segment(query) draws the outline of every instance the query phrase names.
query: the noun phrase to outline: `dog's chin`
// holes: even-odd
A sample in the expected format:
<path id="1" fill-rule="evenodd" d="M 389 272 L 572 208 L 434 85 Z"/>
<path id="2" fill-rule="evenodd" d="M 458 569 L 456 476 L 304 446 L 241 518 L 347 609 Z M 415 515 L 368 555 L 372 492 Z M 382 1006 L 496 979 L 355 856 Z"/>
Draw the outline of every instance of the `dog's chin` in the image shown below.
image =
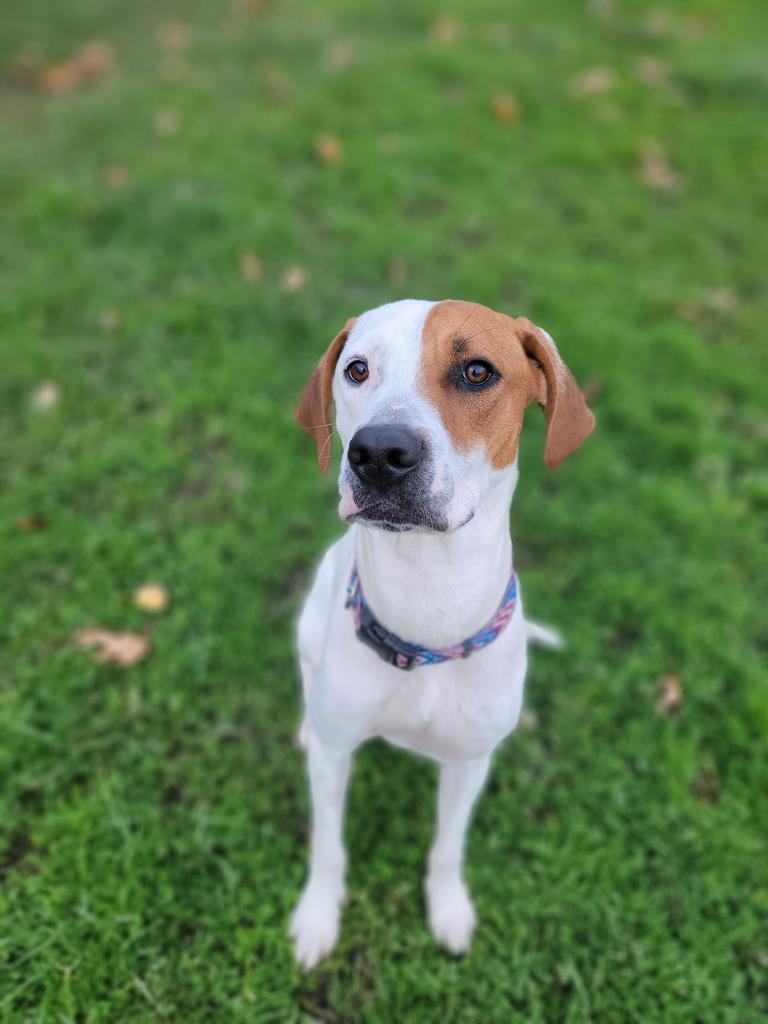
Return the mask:
<path id="1" fill-rule="evenodd" d="M 454 532 L 467 525 L 474 517 L 474 508 L 455 521 L 443 516 L 418 516 L 405 513 L 378 510 L 374 507 L 367 509 L 361 509 L 353 513 L 341 516 L 342 520 L 349 525 L 355 523 L 370 529 L 376 529 L 392 533 L 401 533 L 410 532 L 431 534 L 438 533 L 444 534 Z"/>

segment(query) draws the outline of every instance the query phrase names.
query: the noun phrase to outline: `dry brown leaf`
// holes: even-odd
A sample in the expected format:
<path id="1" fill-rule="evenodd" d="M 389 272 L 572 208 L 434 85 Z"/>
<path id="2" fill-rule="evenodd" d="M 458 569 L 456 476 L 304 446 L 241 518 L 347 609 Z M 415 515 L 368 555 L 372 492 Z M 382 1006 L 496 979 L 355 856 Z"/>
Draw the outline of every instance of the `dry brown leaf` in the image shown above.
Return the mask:
<path id="1" fill-rule="evenodd" d="M 181 50 L 186 48 L 189 44 L 190 34 L 188 27 L 180 22 L 170 22 L 160 25 L 157 31 L 157 37 L 160 44 L 165 48 L 171 50 Z"/>
<path id="2" fill-rule="evenodd" d="M 431 25 L 430 34 L 431 38 L 440 43 L 445 44 L 453 43 L 459 36 L 461 29 L 460 23 L 455 19 L 451 17 L 440 17 Z"/>
<path id="3" fill-rule="evenodd" d="M 287 292 L 297 292 L 304 288 L 308 279 L 307 271 L 302 267 L 298 266 L 294 266 L 289 268 L 285 271 L 281 280 L 282 289 Z"/>
<path id="4" fill-rule="evenodd" d="M 36 515 L 30 515 L 17 517 L 16 524 L 18 528 L 26 532 L 33 532 L 47 529 L 49 524 L 48 517 Z"/>
<path id="5" fill-rule="evenodd" d="M 314 141 L 315 152 L 322 163 L 329 164 L 335 164 L 341 161 L 342 155 L 342 147 L 340 141 L 334 134 L 324 133 L 317 136 Z"/>
<path id="6" fill-rule="evenodd" d="M 598 376 L 591 376 L 586 382 L 583 389 L 583 394 L 588 404 L 598 398 L 602 391 L 603 383 L 602 378 Z"/>
<path id="7" fill-rule="evenodd" d="M 179 131 L 180 121 L 178 114 L 172 111 L 164 111 L 158 113 L 155 118 L 155 131 L 158 136 L 165 137 L 171 137 L 176 135 Z"/>
<path id="8" fill-rule="evenodd" d="M 339 40 L 331 44 L 327 47 L 325 58 L 327 66 L 333 70 L 339 71 L 348 68 L 357 58 L 357 48 L 352 42 L 345 40 Z"/>
<path id="9" fill-rule="evenodd" d="M 269 6 L 270 0 L 236 0 L 235 9 L 248 15 L 255 16 L 262 14 Z"/>
<path id="10" fill-rule="evenodd" d="M 657 142 L 651 140 L 645 143 L 641 152 L 641 177 L 644 183 L 653 188 L 665 191 L 674 191 L 680 186 L 680 176 L 669 164 L 665 152 Z"/>
<path id="11" fill-rule="evenodd" d="M 240 254 L 240 269 L 242 278 L 249 283 L 256 283 L 262 280 L 263 276 L 263 267 L 261 262 L 255 254 L 251 250 L 247 250 Z"/>
<path id="12" fill-rule="evenodd" d="M 538 718 L 536 710 L 526 708 L 521 711 L 518 722 L 519 727 L 523 730 L 530 731 L 538 727 Z"/>
<path id="13" fill-rule="evenodd" d="M 609 68 L 603 67 L 594 67 L 583 71 L 572 77 L 570 83 L 570 90 L 573 95 L 580 97 L 586 97 L 603 93 L 614 88 L 617 80 L 615 72 Z"/>
<path id="14" fill-rule="evenodd" d="M 116 189 L 120 189 L 125 186 L 127 179 L 126 169 L 122 166 L 118 165 L 114 165 L 105 169 L 104 174 L 104 179 L 108 185 Z"/>
<path id="15" fill-rule="evenodd" d="M 60 391 L 57 385 L 52 382 L 44 382 L 35 389 L 32 395 L 32 404 L 35 409 L 43 411 L 48 410 L 58 403 L 60 396 Z"/>
<path id="16" fill-rule="evenodd" d="M 399 258 L 395 258 L 390 261 L 388 272 L 388 278 L 390 286 L 397 287 L 405 283 L 407 272 L 407 268 L 405 262 Z"/>
<path id="17" fill-rule="evenodd" d="M 513 95 L 503 92 L 496 94 L 493 98 L 493 107 L 494 113 L 497 119 L 504 122 L 513 122 L 519 120 L 520 114 L 520 108 L 517 100 Z"/>
<path id="18" fill-rule="evenodd" d="M 657 36 L 668 36 L 672 34 L 674 29 L 672 21 L 669 15 L 666 11 L 657 8 L 649 12 L 646 18 L 645 24 L 648 32 Z"/>
<path id="19" fill-rule="evenodd" d="M 717 312 L 725 313 L 734 312 L 738 307 L 738 298 L 734 291 L 727 287 L 706 290 L 702 294 L 702 300 L 706 306 Z"/>
<path id="20" fill-rule="evenodd" d="M 131 666 L 146 657 L 150 649 L 149 639 L 146 635 L 129 632 L 115 632 L 96 626 L 77 631 L 73 636 L 74 644 L 82 649 L 98 648 L 93 660 L 102 663 L 109 663 L 125 667 Z"/>
<path id="21" fill-rule="evenodd" d="M 657 705 L 657 712 L 664 717 L 678 711 L 681 707 L 683 702 L 683 696 L 681 680 L 677 675 L 667 675 L 662 677 L 659 683 L 659 689 L 660 693 Z"/>
<path id="22" fill-rule="evenodd" d="M 643 57 L 636 62 L 635 69 L 638 78 L 648 84 L 655 85 L 665 84 L 669 78 L 669 70 L 667 65 L 661 60 L 651 57 Z"/>
<path id="23" fill-rule="evenodd" d="M 146 611 L 157 612 L 163 611 L 168 607 L 170 600 L 170 596 L 166 587 L 161 584 L 154 583 L 150 583 L 137 588 L 134 594 L 134 600 L 137 606 Z"/>
<path id="24" fill-rule="evenodd" d="M 115 308 L 110 308 L 103 311 L 100 318 L 101 326 L 106 330 L 114 331 L 119 328 L 122 322 L 121 312 Z"/>
<path id="25" fill-rule="evenodd" d="M 69 60 L 39 68 L 33 73 L 32 84 L 42 91 L 56 95 L 63 94 L 86 85 L 95 83 L 111 74 L 114 68 L 114 57 L 112 47 L 104 41 L 97 40 L 83 44 Z"/>

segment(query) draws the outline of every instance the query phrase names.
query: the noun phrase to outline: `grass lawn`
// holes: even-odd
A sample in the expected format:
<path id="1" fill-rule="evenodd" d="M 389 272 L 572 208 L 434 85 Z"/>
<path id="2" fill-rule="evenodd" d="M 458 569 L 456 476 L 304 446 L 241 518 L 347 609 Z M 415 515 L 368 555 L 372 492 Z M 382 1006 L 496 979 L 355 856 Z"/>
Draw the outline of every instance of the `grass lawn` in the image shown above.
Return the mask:
<path id="1" fill-rule="evenodd" d="M 348 0 L 152 3 L 147 0 L 7 0 L 0 43 L 0 576 L 0 1021 L 129 1024 L 296 1021 L 746 1024 L 768 1021 L 768 712 L 766 610 L 768 567 L 768 315 L 765 300 L 768 69 L 763 40 L 768 18 L 760 0 L 679 2 L 479 0 L 452 8 L 431 0 L 399 5 Z M 374 742 L 359 754 L 349 805 L 350 894 L 338 950 L 309 976 L 294 967 L 286 922 L 304 877 L 308 806 L 302 759 L 292 743 L 300 709 L 292 627 L 314 563 L 338 531 L 333 480 L 317 474 L 311 444 L 291 421 L 308 370 L 348 315 L 402 296 L 473 299 L 546 325 L 592 396 L 600 427 L 584 448 L 555 474 L 542 466 L 543 416 L 529 412 L 512 522 L 529 614 L 564 629 L 569 649 L 533 655 L 524 727 L 500 750 L 470 838 L 468 874 L 481 921 L 470 956 L 458 961 L 436 949 L 425 925 L 421 886 L 434 809 L 434 766 Z M 94 623 L 116 630 L 151 631 L 151 655 L 129 668 L 100 664 L 72 644 L 72 632 Z M 81 89 L 38 71 L 98 37 L 113 46 L 114 69 Z M 155 618 L 134 605 L 134 588 L 152 580 L 169 588 L 170 608 Z M 658 712 L 660 678 L 678 676 L 683 702 L 674 714 Z"/>

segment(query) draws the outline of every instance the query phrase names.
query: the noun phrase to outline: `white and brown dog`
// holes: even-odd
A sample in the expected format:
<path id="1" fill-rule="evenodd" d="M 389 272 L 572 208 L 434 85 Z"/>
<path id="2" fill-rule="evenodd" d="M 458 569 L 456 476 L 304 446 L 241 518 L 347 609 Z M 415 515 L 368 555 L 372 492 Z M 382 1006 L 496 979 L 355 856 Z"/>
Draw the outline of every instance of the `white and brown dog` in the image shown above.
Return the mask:
<path id="1" fill-rule="evenodd" d="M 315 439 L 321 470 L 330 465 L 332 400 L 344 450 L 339 478 L 339 515 L 351 528 L 324 556 L 300 617 L 298 639 L 306 712 L 301 734 L 307 752 L 312 805 L 312 832 L 309 877 L 290 923 L 298 962 L 309 968 L 332 949 L 337 938 L 344 883 L 343 811 L 352 752 L 366 739 L 377 736 L 437 760 L 440 766 L 436 837 L 429 856 L 426 889 L 430 926 L 438 942 L 457 954 L 468 948 L 476 917 L 462 875 L 463 847 L 471 810 L 485 780 L 494 748 L 515 728 L 520 713 L 529 639 L 547 639 L 546 631 L 525 620 L 512 565 L 509 510 L 517 479 L 518 444 L 525 408 L 534 401 L 543 406 L 547 417 L 546 464 L 554 468 L 590 434 L 595 420 L 549 334 L 525 319 L 510 317 L 469 302 L 403 300 L 374 309 L 350 321 L 333 340 L 308 383 L 297 413 L 298 422 Z"/>

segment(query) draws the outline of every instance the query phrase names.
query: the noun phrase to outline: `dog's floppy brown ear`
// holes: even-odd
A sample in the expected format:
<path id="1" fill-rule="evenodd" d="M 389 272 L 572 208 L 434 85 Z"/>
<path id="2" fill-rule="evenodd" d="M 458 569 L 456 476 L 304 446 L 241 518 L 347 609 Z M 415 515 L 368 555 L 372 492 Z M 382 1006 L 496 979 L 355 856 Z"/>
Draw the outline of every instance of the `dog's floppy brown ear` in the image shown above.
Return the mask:
<path id="1" fill-rule="evenodd" d="M 331 411 L 333 375 L 342 349 L 357 318 L 350 318 L 332 341 L 322 358 L 310 376 L 296 412 L 296 422 L 314 439 L 321 472 L 326 473 L 331 463 L 331 452 L 332 424 L 330 419 Z"/>
<path id="2" fill-rule="evenodd" d="M 522 345 L 531 364 L 534 383 L 531 398 L 541 404 L 545 411 L 547 419 L 547 434 L 545 450 L 545 463 L 550 468 L 554 468 L 562 462 L 588 437 L 595 425 L 595 417 L 587 405 L 579 386 L 563 360 L 550 336 L 525 318 L 518 318 L 517 322 L 523 329 Z"/>

